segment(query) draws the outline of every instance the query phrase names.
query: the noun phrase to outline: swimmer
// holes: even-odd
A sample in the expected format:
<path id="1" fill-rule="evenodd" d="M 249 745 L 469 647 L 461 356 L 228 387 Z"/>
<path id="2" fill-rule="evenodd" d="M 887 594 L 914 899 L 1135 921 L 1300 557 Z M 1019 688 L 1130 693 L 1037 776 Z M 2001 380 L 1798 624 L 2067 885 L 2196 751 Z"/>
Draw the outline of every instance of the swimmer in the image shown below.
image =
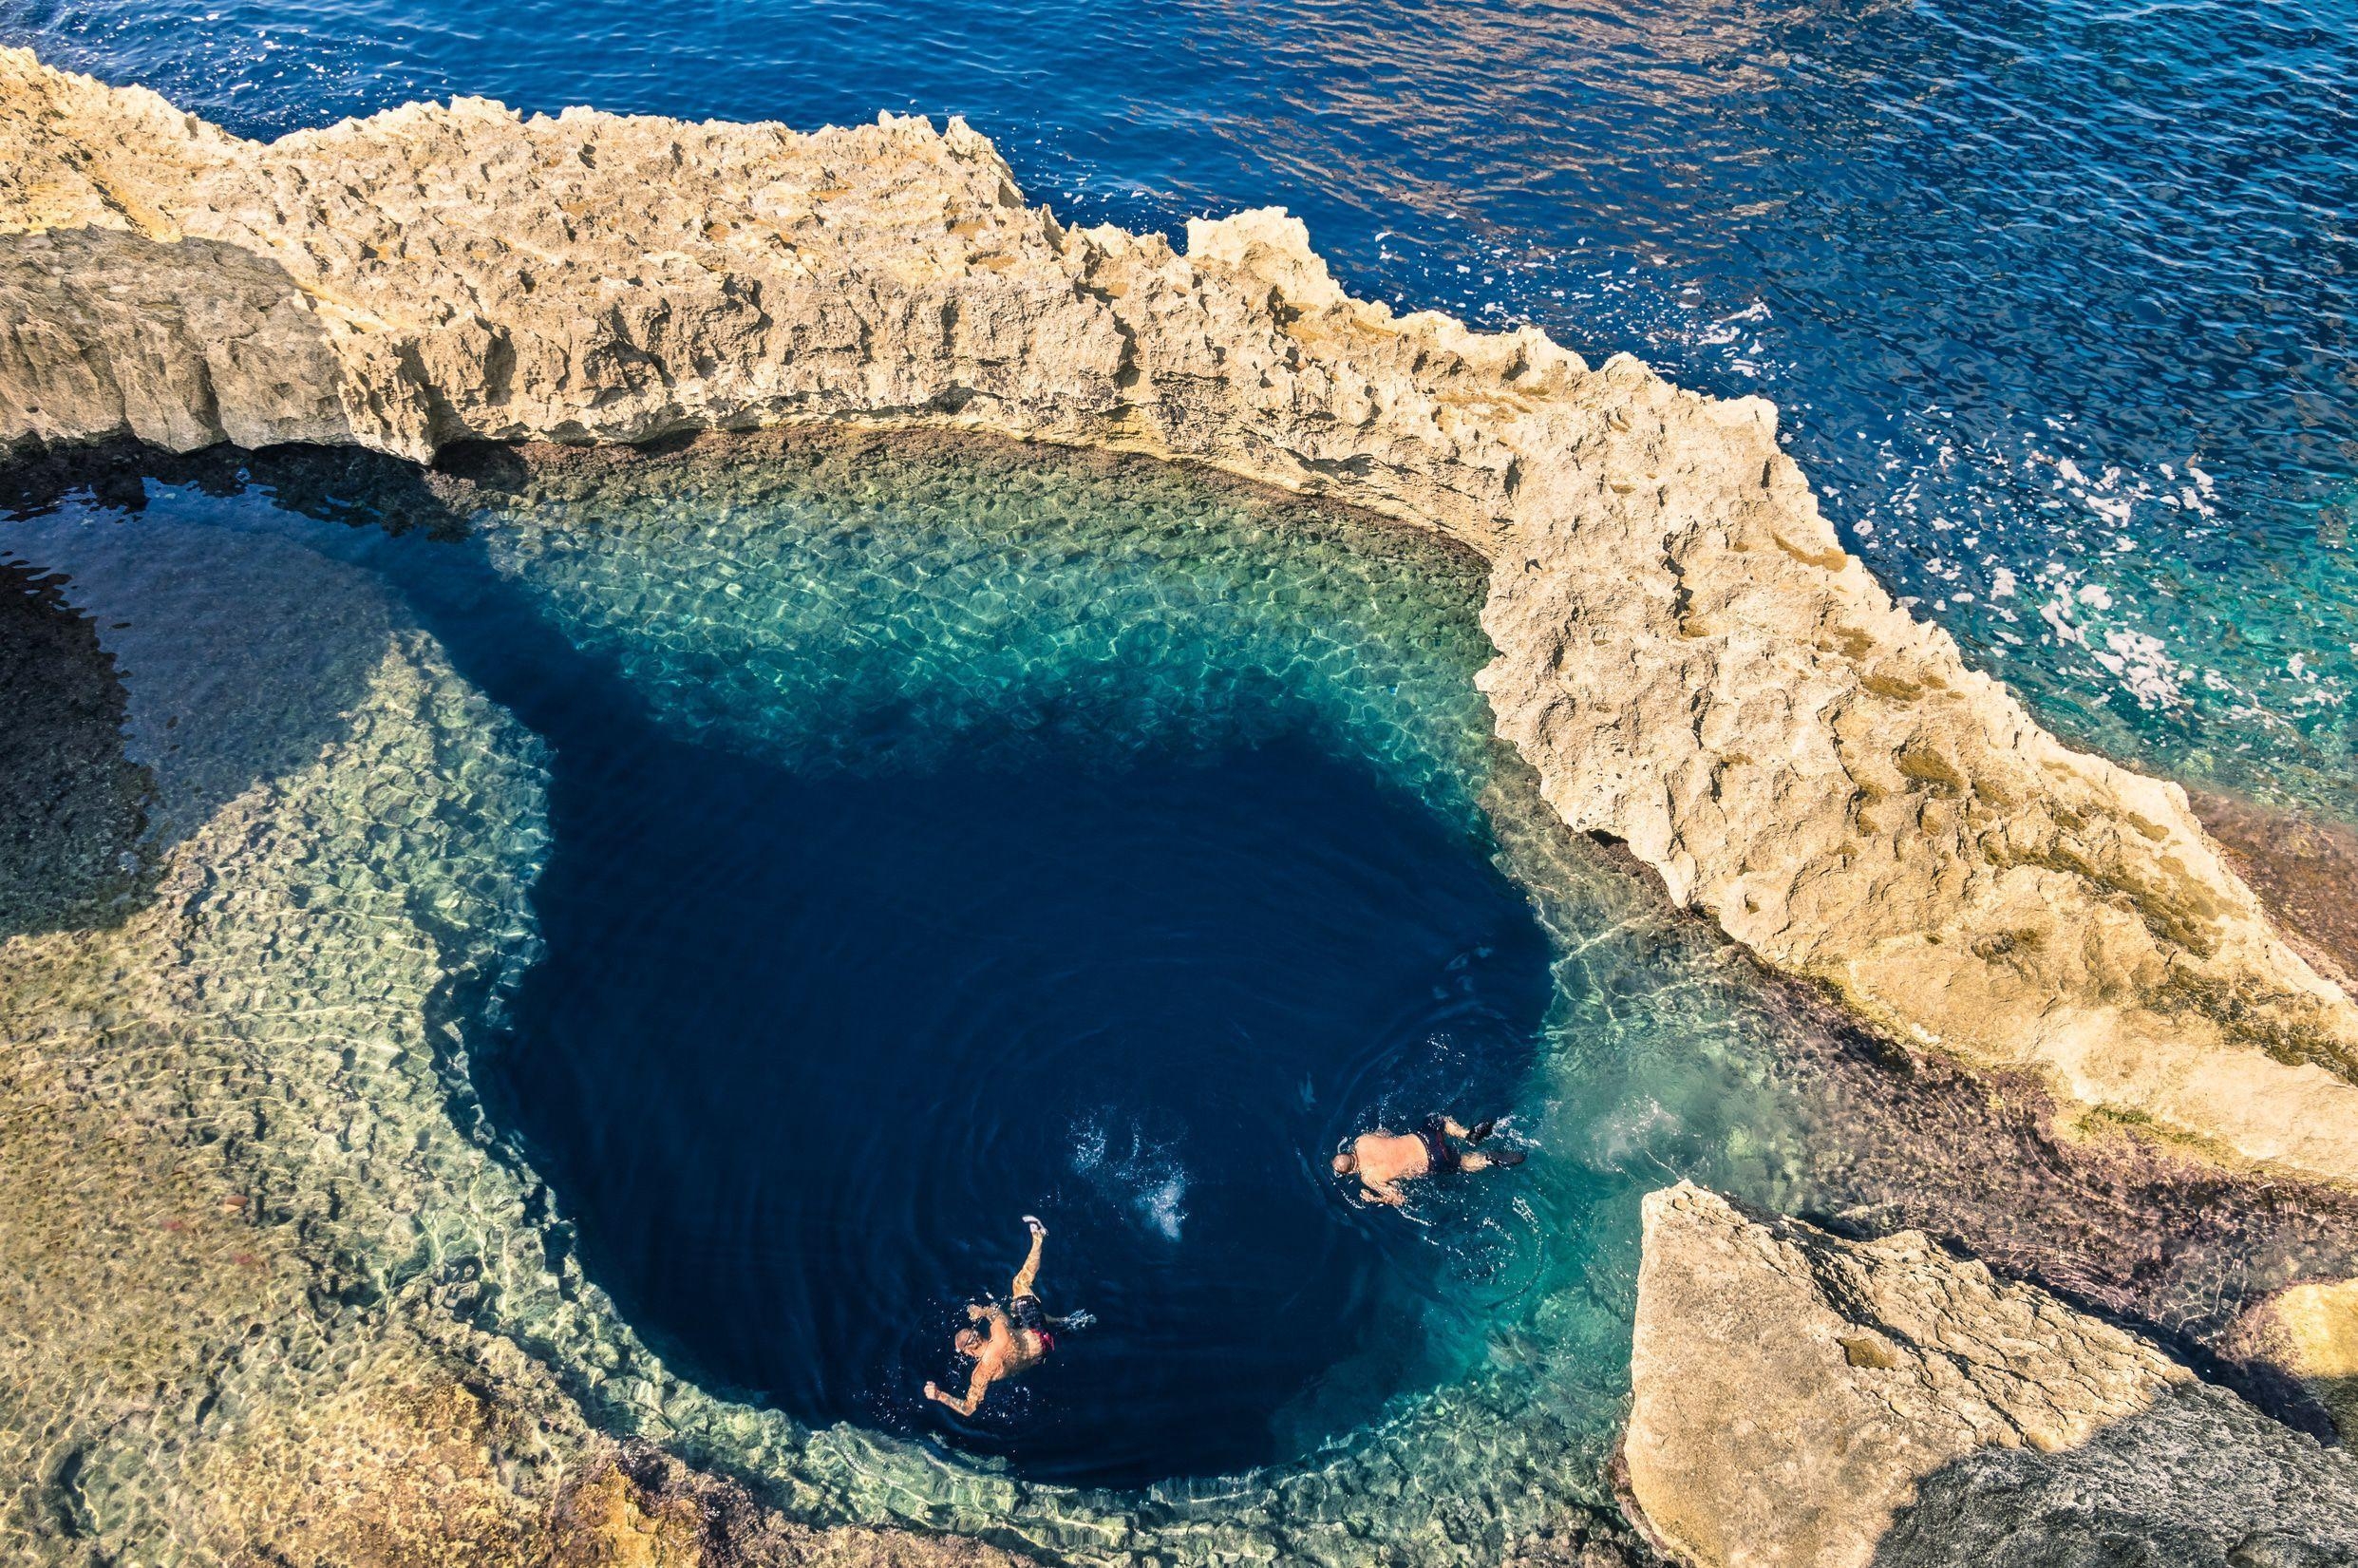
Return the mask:
<path id="1" fill-rule="evenodd" d="M 1395 1134 L 1380 1129 L 1357 1136 L 1349 1149 L 1335 1155 L 1331 1166 L 1338 1176 L 1357 1175 L 1370 1201 L 1400 1207 L 1406 1201 L 1397 1183 L 1422 1177 L 1521 1165 L 1527 1157 L 1521 1150 L 1502 1150 L 1490 1154 L 1456 1148 L 1452 1139 L 1475 1145 L 1489 1136 L 1496 1123 L 1487 1119 L 1470 1130 L 1445 1115 L 1429 1117 L 1411 1134 Z"/>
<path id="2" fill-rule="evenodd" d="M 967 1306 L 970 1326 L 958 1332 L 953 1343 L 958 1354 L 971 1358 L 974 1364 L 968 1390 L 963 1399 L 943 1392 L 934 1381 L 924 1384 L 924 1394 L 965 1416 L 972 1416 L 991 1383 L 1023 1373 L 1041 1363 L 1057 1345 L 1051 1330 L 1086 1325 L 1086 1314 L 1076 1313 L 1068 1318 L 1047 1316 L 1034 1290 L 1047 1231 L 1037 1217 L 1023 1217 L 1031 1237 L 1028 1257 L 1014 1276 L 1006 1309 L 993 1302 Z"/>

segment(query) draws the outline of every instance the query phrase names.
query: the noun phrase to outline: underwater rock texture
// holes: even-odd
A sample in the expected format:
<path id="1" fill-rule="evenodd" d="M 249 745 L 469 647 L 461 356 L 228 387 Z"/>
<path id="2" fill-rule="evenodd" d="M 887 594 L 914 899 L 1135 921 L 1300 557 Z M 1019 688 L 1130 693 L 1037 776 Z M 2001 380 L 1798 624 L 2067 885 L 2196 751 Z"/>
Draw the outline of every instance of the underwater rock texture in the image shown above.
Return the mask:
<path id="1" fill-rule="evenodd" d="M 1717 1196 L 1684 1182 L 1647 1199 L 1633 1362 L 1633 1404 L 1623 1449 L 1630 1496 L 1649 1529 L 1670 1552 L 1696 1564 L 1814 1565 L 2144 1561 L 2187 1564 L 2347 1561 L 2358 1549 L 2358 1462 L 2274 1422 L 2141 1340 L 2027 1285 L 2005 1283 L 1911 1231 L 1868 1243 L 1846 1242 L 1793 1219 L 1751 1219 Z"/>
<path id="2" fill-rule="evenodd" d="M 458 438 L 632 441 L 681 428 L 824 419 L 938 423 L 1184 458 L 1445 530 L 1493 561 L 1485 625 L 1500 654 L 1482 679 L 1500 729 L 1538 768 L 1547 799 L 1574 827 L 1613 836 L 1769 964 L 1831 985 L 1870 1019 L 1982 1065 L 2037 1070 L 2071 1104 L 2234 1157 L 2358 1181 L 2358 1009 L 2288 946 L 2195 820 L 2180 790 L 2062 747 L 1937 629 L 1913 621 L 1839 544 L 1760 400 L 1718 401 L 1678 390 L 1626 355 L 1594 369 L 1532 329 L 1499 335 L 1345 296 L 1292 219 L 1270 211 L 1191 224 L 1184 255 L 1158 236 L 1066 228 L 1025 201 L 985 138 L 907 118 L 816 133 L 574 111 L 526 120 L 481 99 L 409 107 L 260 144 L 236 140 L 146 93 L 48 70 L 26 51 L 0 51 L 0 444 L 134 435 L 167 447 L 349 440 L 422 459 Z"/>
<path id="3" fill-rule="evenodd" d="M 974 1543 L 794 1523 L 742 1491 L 599 1431 L 556 1366 L 614 1368 L 644 1401 L 659 1398 L 655 1368 L 597 1313 L 595 1296 L 531 1237 L 514 1178 L 484 1144 L 466 1083 L 466 1023 L 494 1011 L 532 952 L 527 892 L 545 849 L 542 754 L 532 736 L 459 677 L 431 637 L 368 618 L 363 595 L 324 568 L 306 585 L 374 656 L 360 667 L 259 663 L 236 673 L 279 711 L 334 710 L 305 758 L 213 746 L 202 771 L 160 771 L 160 802 L 227 795 L 167 860 L 154 897 L 107 928 L 17 933 L 0 968 L 0 1558 L 11 1562 L 228 1561 L 311 1564 L 1001 1563 L 1005 1556 Z M 533 1346 L 502 1327 L 494 1304 L 537 1294 L 558 1299 Z"/>
<path id="4" fill-rule="evenodd" d="M 111 659 L 101 647 L 93 625 L 63 602 L 55 585 L 31 569 L 0 558 L 0 938 L 100 919 L 133 890 L 146 779 L 123 752 L 125 692 Z"/>

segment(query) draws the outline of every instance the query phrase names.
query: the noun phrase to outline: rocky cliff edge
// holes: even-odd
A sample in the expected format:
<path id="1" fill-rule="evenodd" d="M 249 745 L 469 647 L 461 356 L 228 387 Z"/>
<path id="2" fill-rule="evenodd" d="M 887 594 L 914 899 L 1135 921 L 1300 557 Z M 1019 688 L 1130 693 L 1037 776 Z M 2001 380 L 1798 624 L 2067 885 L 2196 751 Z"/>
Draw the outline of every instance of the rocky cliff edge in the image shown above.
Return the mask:
<path id="1" fill-rule="evenodd" d="M 2205 1383 L 2147 1341 L 1945 1253 L 1918 1232 L 1851 1243 L 1789 1219 L 1747 1216 L 1717 1196 L 1684 1183 L 1648 1197 L 1632 1362 L 1633 1404 L 1621 1454 L 1632 1512 L 1669 1555 L 1702 1568 L 1903 1568 L 1939 1564 L 2146 1563 L 2182 1568 L 2298 1568 L 2358 1561 L 2358 1462 L 2265 1416 L 2233 1393 Z"/>
<path id="2" fill-rule="evenodd" d="M 1459 537 L 1494 564 L 1484 623 L 1500 653 L 1482 678 L 1500 732 L 1539 769 L 1546 797 L 1573 827 L 1623 840 L 1674 895 L 1779 970 L 1822 982 L 1892 1032 L 1989 1067 L 2033 1069 L 2071 1106 L 2238 1159 L 2345 1181 L 2358 1180 L 2358 1009 L 2289 947 L 2192 816 L 2182 790 L 2064 747 L 1847 555 L 1778 439 L 1773 406 L 1686 393 L 1625 355 L 1594 368 L 1534 329 L 1494 335 L 1346 296 L 1293 220 L 1273 210 L 1189 224 L 1183 254 L 1157 236 L 1066 227 L 1024 198 L 991 144 L 963 124 L 898 119 L 819 132 L 590 113 L 525 118 L 482 99 L 412 106 L 259 144 L 236 139 L 140 88 L 116 89 L 0 49 L 0 447 L 131 435 L 165 447 L 350 442 L 424 460 L 458 439 L 634 442 L 680 429 L 820 420 L 920 423 L 1152 452 L 1344 500 Z"/>

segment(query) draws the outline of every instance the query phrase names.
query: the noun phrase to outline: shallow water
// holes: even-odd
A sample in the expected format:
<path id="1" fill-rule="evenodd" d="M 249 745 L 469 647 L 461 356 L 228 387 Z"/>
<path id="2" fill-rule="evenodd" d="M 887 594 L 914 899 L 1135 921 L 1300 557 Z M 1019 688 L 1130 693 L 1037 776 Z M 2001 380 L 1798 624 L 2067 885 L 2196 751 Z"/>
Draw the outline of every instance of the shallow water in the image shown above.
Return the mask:
<path id="1" fill-rule="evenodd" d="M 149 854 L 223 857 L 195 976 L 220 1016 L 165 1051 L 254 1032 L 267 1073 L 226 1072 L 209 1122 L 268 1093 L 253 1142 L 268 1192 L 371 1297 L 467 1277 L 477 1317 L 545 1355 L 601 1420 L 734 1470 L 807 1517 L 963 1528 L 1070 1560 L 1268 1552 L 1314 1562 L 1484 1560 L 1573 1510 L 1608 1507 L 1603 1466 L 1626 1389 L 1639 1195 L 1678 1177 L 1871 1231 L 1915 1224 L 2201 1352 L 2256 1292 L 2358 1265 L 2351 1205 L 2048 1143 L 2036 1095 L 1896 1060 L 1763 976 L 1554 821 L 1518 763 L 1494 751 L 1479 693 L 1481 565 L 1418 534 L 1127 460 L 914 437 L 708 441 L 670 454 L 465 455 L 435 492 L 401 466 L 265 454 L 252 482 L 203 461 L 0 524 L 0 554 L 85 622 L 122 676 L 130 759 L 151 770 Z M 1006 1285 L 1028 1209 L 1053 1225 L 1043 1289 L 1101 1321 L 974 1424 L 915 1403 L 963 1299 Z M 1360 1210 L 1317 1167 L 1344 1132 L 1441 1105 L 1498 1109 L 1532 1163 L 1510 1176 L 1427 1189 L 1406 1216 Z M 423 919 L 445 953 L 422 1022 L 448 1037 L 426 1063 L 340 994 L 368 977 L 338 946 L 369 908 Z M 89 1466 L 94 1518 L 171 1521 L 166 1438 Z M 226 841 L 301 845 L 291 867 L 239 870 Z M 417 1146 L 426 1181 L 332 1150 Z M 378 717 L 391 669 L 439 693 Z M 241 1398 L 292 1397 L 300 1380 L 263 1367 Z"/>
<path id="2" fill-rule="evenodd" d="M 2349 322 L 2358 318 L 2358 13 L 2343 4 L 2214 0 L 2161 6 L 1812 0 L 1766 7 L 1707 0 L 1368 5 L 751 3 L 665 7 L 511 0 L 489 6 L 341 0 L 302 9 L 209 0 L 0 0 L 0 36 L 111 80 L 142 82 L 247 135 L 272 135 L 417 98 L 480 92 L 538 111 L 567 105 L 817 124 L 893 110 L 964 114 L 996 139 L 1032 196 L 1071 216 L 1171 230 L 1189 215 L 1275 202 L 1295 210 L 1354 291 L 1496 325 L 1533 320 L 1594 359 L 1629 349 L 1704 390 L 1769 394 L 1847 542 L 2066 735 L 2177 774 L 2350 816 L 2358 678 L 2358 572 L 2349 538 L 2358 471 Z"/>

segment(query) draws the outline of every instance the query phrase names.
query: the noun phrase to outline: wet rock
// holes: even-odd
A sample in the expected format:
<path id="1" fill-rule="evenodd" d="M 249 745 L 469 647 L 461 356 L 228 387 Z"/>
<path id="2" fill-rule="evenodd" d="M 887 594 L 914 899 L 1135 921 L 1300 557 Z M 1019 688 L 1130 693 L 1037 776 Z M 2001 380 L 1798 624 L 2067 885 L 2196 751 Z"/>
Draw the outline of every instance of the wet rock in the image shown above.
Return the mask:
<path id="1" fill-rule="evenodd" d="M 2250 1360 L 2275 1369 L 2294 1380 L 2321 1407 L 2345 1443 L 2358 1443 L 2358 1278 L 2340 1281 L 2303 1283 L 2275 1294 L 2248 1310 L 2235 1327 L 2232 1348 Z"/>
<path id="2" fill-rule="evenodd" d="M 2358 829 L 2222 794 L 2201 793 L 2191 800 L 2205 827 L 2220 841 L 2235 870 L 2265 902 L 2294 943 L 2318 969 L 2347 988 L 2358 971 L 2358 904 L 2350 896 L 2358 886 Z"/>
<path id="3" fill-rule="evenodd" d="M 2358 1008 L 2286 942 L 2192 815 L 2181 790 L 2065 748 L 1846 555 L 1778 437 L 1770 405 L 1685 393 L 1624 355 L 1594 368 L 1532 329 L 1496 335 L 1345 296 L 1294 220 L 1271 210 L 1190 224 L 1183 255 L 1158 236 L 1066 228 L 1023 199 L 990 143 L 964 125 L 896 118 L 820 133 L 590 113 L 525 119 L 482 99 L 404 108 L 258 145 L 225 135 L 147 93 L 52 71 L 21 50 L 0 51 L 0 234 L 10 236 L 0 365 L 0 443 L 140 435 L 166 445 L 343 440 L 421 459 L 458 440 L 643 441 L 679 430 L 825 419 L 952 425 L 1186 459 L 1443 530 L 1482 550 L 1494 568 L 1484 624 L 1500 655 L 1482 678 L 1500 731 L 1538 768 L 1547 800 L 1571 826 L 1621 840 L 1669 889 L 1778 969 L 1821 982 L 1898 1038 L 2041 1077 L 2088 1125 L 2137 1128 L 2226 1158 L 2358 1181 Z"/>
<path id="4" fill-rule="evenodd" d="M 1633 1405 L 1622 1448 L 1630 1501 L 1646 1530 L 1667 1552 L 1697 1565 L 1801 1565 L 2103 1562 L 2173 1564 L 2349 1561 L 2358 1552 L 2358 1461 L 2274 1422 L 2134 1335 L 1946 1254 L 1915 1232 L 1853 1243 L 1788 1219 L 1754 1218 L 1685 1182 L 1648 1198 L 1633 1360 Z"/>

